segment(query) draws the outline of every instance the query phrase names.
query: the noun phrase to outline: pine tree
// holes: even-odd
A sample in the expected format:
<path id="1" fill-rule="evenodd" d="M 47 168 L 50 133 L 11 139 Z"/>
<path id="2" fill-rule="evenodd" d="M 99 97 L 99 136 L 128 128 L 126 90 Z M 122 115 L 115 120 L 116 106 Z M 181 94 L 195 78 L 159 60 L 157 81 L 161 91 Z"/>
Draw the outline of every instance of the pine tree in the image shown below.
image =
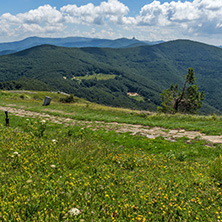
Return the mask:
<path id="1" fill-rule="evenodd" d="M 185 79 L 182 90 L 179 88 L 178 84 L 174 85 L 172 84 L 170 88 L 163 91 L 161 95 L 162 101 L 161 106 L 163 107 L 158 107 L 159 111 L 166 113 L 186 113 L 193 114 L 197 112 L 197 110 L 201 108 L 203 99 L 204 99 L 204 93 L 199 91 L 199 87 L 195 84 L 195 74 L 193 68 L 189 68 L 188 71 L 187 76 L 186 74 Z"/>

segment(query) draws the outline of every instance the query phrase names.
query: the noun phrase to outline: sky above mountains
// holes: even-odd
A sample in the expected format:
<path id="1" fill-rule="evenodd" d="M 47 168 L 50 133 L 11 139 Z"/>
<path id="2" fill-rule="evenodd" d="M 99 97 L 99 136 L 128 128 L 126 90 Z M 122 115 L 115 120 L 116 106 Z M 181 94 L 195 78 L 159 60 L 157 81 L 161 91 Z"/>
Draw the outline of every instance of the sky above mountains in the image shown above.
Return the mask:
<path id="1" fill-rule="evenodd" d="M 130 38 L 135 37 L 140 40 L 147 40 L 152 41 L 163 40 L 165 41 L 177 39 L 190 39 L 216 45 L 222 45 L 222 0 L 191 0 L 187 1 L 141 0 L 105 0 L 103 1 L 95 0 L 17 0 L 9 0 L 0 2 L 0 42 L 4 42 L 20 40 L 30 36 L 51 37 L 57 37 L 78 36 L 102 38 L 114 39 L 124 37 Z"/>

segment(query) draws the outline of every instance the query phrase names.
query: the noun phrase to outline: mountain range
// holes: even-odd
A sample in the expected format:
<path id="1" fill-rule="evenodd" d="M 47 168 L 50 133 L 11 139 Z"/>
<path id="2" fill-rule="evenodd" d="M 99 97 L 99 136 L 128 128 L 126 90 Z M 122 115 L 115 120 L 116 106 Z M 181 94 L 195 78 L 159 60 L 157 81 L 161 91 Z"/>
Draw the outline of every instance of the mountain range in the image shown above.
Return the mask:
<path id="1" fill-rule="evenodd" d="M 206 94 L 203 107 L 200 113 L 221 113 L 222 109 L 222 93 L 221 89 L 222 73 L 222 49 L 217 47 L 197 42 L 186 40 L 181 40 L 171 41 L 159 44 L 151 45 L 144 44 L 138 46 L 128 47 L 136 42 L 134 38 L 128 46 L 121 48 L 107 48 L 89 47 L 79 48 L 61 47 L 53 45 L 41 45 L 26 49 L 13 54 L 0 56 L 0 89 L 23 89 L 44 90 L 63 91 L 99 103 L 112 106 L 130 107 L 128 108 L 155 110 L 161 102 L 160 94 L 164 89 L 169 88 L 172 83 L 177 83 L 182 87 L 183 81 L 189 67 L 193 67 L 195 71 L 196 81 L 201 90 Z"/>
<path id="2" fill-rule="evenodd" d="M 0 55 L 4 55 L 13 53 L 27 49 L 36 46 L 47 44 L 64 47 L 79 47 L 77 48 L 86 47 L 91 47 L 112 48 L 124 48 L 140 46 L 145 45 L 153 45 L 158 44 L 164 42 L 162 41 L 151 42 L 147 41 L 140 41 L 134 38 L 131 39 L 123 38 L 113 40 L 107 39 L 90 38 L 82 37 L 78 37 L 56 38 L 46 38 L 34 37 L 30 37 L 23 40 L 19 41 L 3 43 L 0 43 Z"/>

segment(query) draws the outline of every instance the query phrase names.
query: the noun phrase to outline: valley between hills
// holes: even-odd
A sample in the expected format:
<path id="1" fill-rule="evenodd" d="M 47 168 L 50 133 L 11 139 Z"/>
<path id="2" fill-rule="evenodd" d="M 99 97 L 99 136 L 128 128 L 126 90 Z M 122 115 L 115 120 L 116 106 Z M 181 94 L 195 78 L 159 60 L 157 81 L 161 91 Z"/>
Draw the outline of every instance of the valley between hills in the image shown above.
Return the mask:
<path id="1" fill-rule="evenodd" d="M 222 49 L 217 47 L 187 40 L 176 40 L 152 45 L 132 45 L 128 47 L 129 42 L 121 48 L 112 48 L 86 47 L 78 48 L 49 45 L 39 45 L 12 54 L 0 56 L 0 89 L 11 90 L 33 90 L 62 91 L 88 100 L 89 101 L 110 106 L 152 111 L 156 111 L 161 102 L 160 94 L 172 84 L 178 83 L 181 88 L 183 81 L 189 67 L 193 67 L 196 78 L 196 83 L 205 94 L 204 102 L 199 114 L 220 114 L 222 110 L 222 93 L 221 89 L 222 73 Z"/>

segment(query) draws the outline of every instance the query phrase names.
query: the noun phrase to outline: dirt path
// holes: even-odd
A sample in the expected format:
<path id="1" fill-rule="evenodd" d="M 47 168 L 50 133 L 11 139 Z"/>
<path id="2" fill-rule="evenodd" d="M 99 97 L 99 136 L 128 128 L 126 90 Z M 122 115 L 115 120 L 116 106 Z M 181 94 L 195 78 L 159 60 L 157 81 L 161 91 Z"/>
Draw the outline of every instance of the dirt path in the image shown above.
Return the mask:
<path id="1" fill-rule="evenodd" d="M 208 141 L 211 143 L 222 143 L 222 135 L 218 136 L 209 136 L 204 134 L 197 131 L 186 131 L 183 129 L 178 129 L 170 130 L 163 128 L 159 127 L 155 127 L 151 128 L 152 127 L 142 125 L 124 124 L 113 122 L 108 123 L 101 121 L 81 121 L 63 117 L 59 117 L 43 113 L 33 112 L 11 107 L 4 107 L 0 106 L 0 110 L 3 111 L 7 110 L 14 115 L 23 117 L 38 118 L 43 118 L 47 120 L 58 124 L 62 124 L 66 126 L 71 125 L 82 125 L 86 127 L 91 127 L 95 129 L 102 128 L 109 130 L 114 130 L 121 133 L 129 132 L 133 135 L 141 135 L 153 139 L 157 137 L 161 136 L 170 141 L 174 142 L 176 138 L 185 137 L 189 138 L 191 140 L 197 138 Z"/>

